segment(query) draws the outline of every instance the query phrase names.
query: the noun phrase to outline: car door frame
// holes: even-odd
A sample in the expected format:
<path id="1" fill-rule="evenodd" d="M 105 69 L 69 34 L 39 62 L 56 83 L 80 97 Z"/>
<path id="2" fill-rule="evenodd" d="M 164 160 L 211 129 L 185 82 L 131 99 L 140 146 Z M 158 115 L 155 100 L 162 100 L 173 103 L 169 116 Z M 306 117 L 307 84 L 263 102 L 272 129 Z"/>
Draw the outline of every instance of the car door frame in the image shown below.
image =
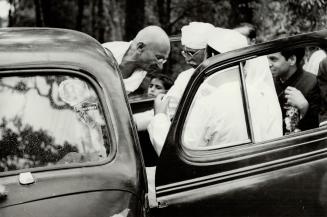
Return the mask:
<path id="1" fill-rule="evenodd" d="M 202 189 L 206 186 L 212 190 L 211 186 L 218 186 L 226 181 L 238 179 L 265 172 L 285 168 L 327 158 L 327 127 L 318 128 L 260 143 L 249 143 L 236 146 L 213 150 L 195 151 L 186 150 L 183 146 L 181 140 L 183 128 L 187 114 L 197 89 L 203 81 L 206 76 L 217 71 L 224 69 L 241 61 L 279 51 L 287 47 L 314 46 L 327 47 L 327 30 L 298 35 L 256 45 L 233 51 L 213 57 L 204 61 L 196 70 L 187 86 L 172 122 L 170 129 L 157 165 L 156 174 L 156 192 L 158 207 L 164 207 L 186 203 L 199 200 L 209 196 L 198 190 Z M 310 147 L 311 141 L 317 141 L 318 145 Z M 167 175 L 167 171 L 171 171 L 171 167 L 175 169 Z M 248 101 L 245 94 L 246 106 Z M 251 124 L 248 124 L 249 130 L 251 129 Z M 211 194 L 215 194 L 218 192 L 212 191 Z M 245 87 L 243 83 L 243 92 Z"/>

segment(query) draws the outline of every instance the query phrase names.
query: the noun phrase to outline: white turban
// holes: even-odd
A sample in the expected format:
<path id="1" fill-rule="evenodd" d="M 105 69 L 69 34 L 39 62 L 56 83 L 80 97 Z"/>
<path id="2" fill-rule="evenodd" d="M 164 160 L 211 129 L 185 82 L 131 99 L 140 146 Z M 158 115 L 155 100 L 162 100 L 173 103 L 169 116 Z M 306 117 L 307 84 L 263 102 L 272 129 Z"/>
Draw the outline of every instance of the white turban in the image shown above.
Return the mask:
<path id="1" fill-rule="evenodd" d="M 212 24 L 200 22 L 191 22 L 190 24 L 182 27 L 181 32 L 181 44 L 185 46 L 192 49 L 202 49 L 206 47 L 209 34 L 207 34 L 215 28 Z"/>
<path id="2" fill-rule="evenodd" d="M 208 39 L 207 44 L 215 50 L 221 53 L 222 53 L 248 46 L 248 43 L 247 38 L 238 32 L 234 30 L 221 28 L 217 27 L 208 34 L 210 35 Z"/>

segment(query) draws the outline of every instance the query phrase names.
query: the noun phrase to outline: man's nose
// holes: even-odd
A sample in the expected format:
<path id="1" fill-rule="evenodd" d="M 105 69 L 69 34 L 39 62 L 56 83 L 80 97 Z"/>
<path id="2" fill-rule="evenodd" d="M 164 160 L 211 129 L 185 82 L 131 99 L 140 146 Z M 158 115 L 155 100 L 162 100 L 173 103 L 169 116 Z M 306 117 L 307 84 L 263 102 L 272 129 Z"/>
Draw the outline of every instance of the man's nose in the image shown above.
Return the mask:
<path id="1" fill-rule="evenodd" d="M 152 86 L 153 87 L 149 87 L 149 92 L 154 92 L 155 88 Z"/>
<path id="2" fill-rule="evenodd" d="M 184 57 L 186 62 L 190 61 L 190 60 L 194 57 L 186 56 Z"/>
<path id="3" fill-rule="evenodd" d="M 159 70 L 162 70 L 163 68 L 163 63 L 162 62 L 158 62 L 157 67 L 158 65 Z"/>

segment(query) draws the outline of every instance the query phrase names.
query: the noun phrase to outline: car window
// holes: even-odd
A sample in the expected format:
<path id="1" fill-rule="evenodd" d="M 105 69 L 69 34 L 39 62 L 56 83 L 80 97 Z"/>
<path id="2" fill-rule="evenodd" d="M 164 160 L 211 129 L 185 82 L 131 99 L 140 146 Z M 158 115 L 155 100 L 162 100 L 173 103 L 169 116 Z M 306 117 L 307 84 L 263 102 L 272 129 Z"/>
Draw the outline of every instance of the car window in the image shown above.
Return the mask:
<path id="1" fill-rule="evenodd" d="M 316 47 L 289 47 L 276 52 L 246 60 L 240 63 L 240 67 L 232 67 L 215 73 L 206 78 L 197 90 L 187 115 L 182 134 L 182 143 L 184 147 L 195 150 L 204 149 L 213 149 L 238 145 L 250 142 L 257 143 L 299 134 L 319 127 L 319 113 L 321 109 L 321 101 L 318 84 L 320 80 L 320 88 L 322 88 L 326 79 L 321 76 L 316 76 L 319 72 L 319 65 L 326 56 L 325 51 Z M 244 75 L 244 85 L 241 81 L 240 70 Z"/>
<path id="2" fill-rule="evenodd" d="M 206 78 L 197 91 L 190 108 L 186 120 L 183 130 L 182 138 L 182 142 L 185 147 L 191 149 L 202 149 L 224 147 L 242 143 L 249 141 L 249 136 L 247 128 L 246 117 L 244 108 L 245 104 L 243 99 L 240 73 L 240 69 L 237 65 L 218 72 Z"/>
<path id="3" fill-rule="evenodd" d="M 72 163 L 97 161 L 107 156 L 109 152 L 109 147 L 106 140 L 107 131 L 103 114 L 97 95 L 94 89 L 88 82 L 76 77 L 53 75 L 35 76 L 26 77 L 21 76 L 0 78 L 0 170 L 1 172 L 36 167 L 45 167 L 58 164 L 67 164 Z"/>

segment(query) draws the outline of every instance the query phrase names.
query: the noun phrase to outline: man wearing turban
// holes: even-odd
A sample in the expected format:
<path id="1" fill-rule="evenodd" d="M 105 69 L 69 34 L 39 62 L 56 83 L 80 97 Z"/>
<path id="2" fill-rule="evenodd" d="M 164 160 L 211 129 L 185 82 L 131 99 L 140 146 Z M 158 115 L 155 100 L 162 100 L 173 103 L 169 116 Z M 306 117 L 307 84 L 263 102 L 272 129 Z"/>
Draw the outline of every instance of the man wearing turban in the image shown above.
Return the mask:
<path id="1" fill-rule="evenodd" d="M 239 75 L 239 67 L 235 66 L 223 70 L 207 78 L 199 88 L 193 102 L 186 121 L 182 139 L 182 143 L 187 147 L 194 150 L 212 147 L 218 147 L 220 148 L 249 142 L 250 136 L 248 134 L 246 122 L 243 98 L 241 90 L 241 83 Z M 253 137 L 254 142 L 259 142 L 272 139 L 277 138 L 282 136 L 282 115 L 269 66 L 268 60 L 266 56 L 262 56 L 253 59 L 247 60 L 244 65 L 246 88 L 249 108 L 251 114 L 249 118 L 252 123 Z M 208 41 L 208 46 L 223 53 L 235 49 L 247 46 L 246 38 L 234 30 L 217 29 L 217 30 Z M 202 89 L 210 90 L 209 94 L 201 94 L 201 97 L 197 97 Z M 212 89 L 207 87 L 212 85 Z"/>
<path id="2" fill-rule="evenodd" d="M 148 130 L 151 141 L 159 156 L 160 152 L 167 135 L 170 124 L 170 120 L 174 114 L 176 110 L 178 104 L 183 94 L 187 84 L 194 72 L 196 67 L 202 63 L 205 57 L 205 52 L 207 44 L 208 37 L 211 31 L 216 28 L 212 24 L 200 22 L 191 22 L 191 23 L 182 27 L 181 32 L 181 43 L 183 47 L 182 55 L 184 56 L 186 63 L 193 67 L 180 73 L 172 86 L 165 96 L 164 95 L 160 95 L 156 98 L 155 103 L 155 115 L 154 117 L 148 126 Z M 169 111 L 167 108 L 169 105 Z"/>

